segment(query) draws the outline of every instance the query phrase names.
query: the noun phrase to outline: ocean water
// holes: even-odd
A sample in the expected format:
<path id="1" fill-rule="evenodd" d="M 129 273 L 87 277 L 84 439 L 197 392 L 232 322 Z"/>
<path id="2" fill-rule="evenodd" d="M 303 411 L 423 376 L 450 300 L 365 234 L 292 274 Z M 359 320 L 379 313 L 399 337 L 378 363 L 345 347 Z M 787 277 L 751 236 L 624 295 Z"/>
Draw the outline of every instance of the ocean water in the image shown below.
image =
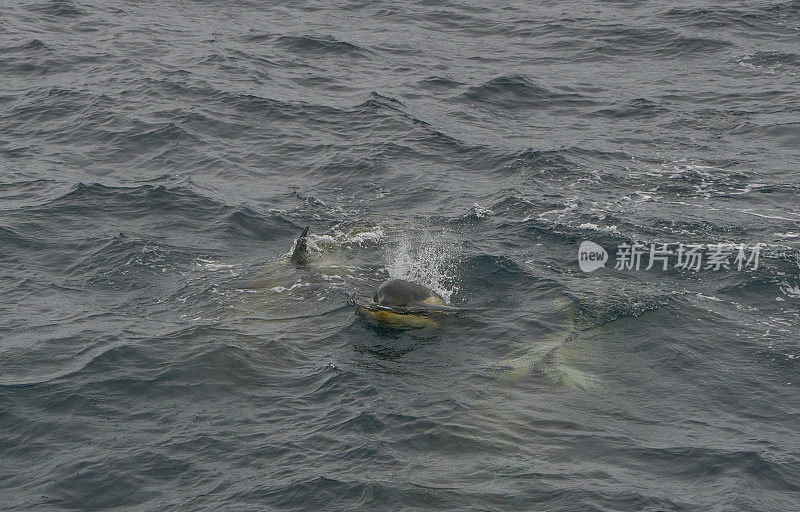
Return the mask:
<path id="1" fill-rule="evenodd" d="M 19 0 L 0 2 L 0 506 L 3 511 L 497 510 L 598 511 L 797 511 L 800 498 L 800 1 L 714 2 L 478 2 L 474 1 L 332 2 Z M 387 276 L 417 280 L 467 311 L 432 328 L 401 330 L 372 325 L 357 315 L 350 298 L 368 296 Z M 294 240 L 306 224 L 312 229 L 310 266 L 296 269 L 286 261 Z M 577 254 L 583 241 L 594 241 L 608 253 L 604 267 L 583 273 Z M 700 245 L 701 269 L 678 267 L 679 246 Z M 710 265 L 714 244 L 732 244 L 726 268 Z M 648 267 L 650 246 L 670 249 L 666 264 Z M 625 248 L 642 249 L 641 267 L 624 268 Z"/>

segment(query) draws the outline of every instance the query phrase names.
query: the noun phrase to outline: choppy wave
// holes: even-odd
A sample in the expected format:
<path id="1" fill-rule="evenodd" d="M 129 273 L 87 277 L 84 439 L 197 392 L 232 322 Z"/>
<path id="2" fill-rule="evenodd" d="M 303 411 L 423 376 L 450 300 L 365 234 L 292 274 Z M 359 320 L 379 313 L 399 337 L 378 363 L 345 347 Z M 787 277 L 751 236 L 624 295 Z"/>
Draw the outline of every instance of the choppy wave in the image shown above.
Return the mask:
<path id="1" fill-rule="evenodd" d="M 309 509 L 790 510 L 798 489 L 796 432 L 800 266 L 797 89 L 800 2 L 794 1 L 666 6 L 620 2 L 580 5 L 513 3 L 502 7 L 445 1 L 332 6 L 323 2 L 147 4 L 39 0 L 3 6 L 0 107 L 0 390 L 4 476 L 0 488 L 8 510 L 168 510 Z M 689 271 L 669 265 L 667 269 L 580 271 L 576 250 L 587 239 L 614 253 L 623 244 L 763 244 L 759 268 Z M 434 329 L 398 331 L 367 325 L 353 312 L 351 297 L 368 297 L 387 276 L 419 280 L 466 312 Z M 310 265 L 299 269 L 287 262 L 294 238 L 310 225 Z"/>

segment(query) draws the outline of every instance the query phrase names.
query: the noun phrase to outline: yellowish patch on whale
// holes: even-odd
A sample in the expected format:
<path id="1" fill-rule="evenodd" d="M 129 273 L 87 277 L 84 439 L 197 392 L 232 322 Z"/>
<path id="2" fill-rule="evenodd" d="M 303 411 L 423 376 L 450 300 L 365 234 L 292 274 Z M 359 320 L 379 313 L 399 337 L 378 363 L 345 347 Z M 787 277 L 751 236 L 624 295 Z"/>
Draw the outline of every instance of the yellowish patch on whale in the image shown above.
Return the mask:
<path id="1" fill-rule="evenodd" d="M 372 310 L 361 306 L 358 311 L 368 320 L 381 325 L 400 328 L 435 328 L 439 326 L 438 322 L 424 315 L 410 314 L 402 314 L 384 310 Z"/>

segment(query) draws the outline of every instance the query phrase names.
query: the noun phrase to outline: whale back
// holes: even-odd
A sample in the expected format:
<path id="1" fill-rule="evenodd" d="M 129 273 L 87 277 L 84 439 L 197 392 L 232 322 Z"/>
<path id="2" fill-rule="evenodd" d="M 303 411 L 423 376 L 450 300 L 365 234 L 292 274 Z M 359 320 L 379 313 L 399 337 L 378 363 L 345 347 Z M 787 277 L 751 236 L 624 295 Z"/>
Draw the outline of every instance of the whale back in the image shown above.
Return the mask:
<path id="1" fill-rule="evenodd" d="M 420 305 L 421 304 L 442 304 L 442 299 L 435 293 L 423 286 L 417 283 L 401 279 L 390 279 L 380 284 L 374 295 L 373 299 L 376 304 L 384 306 L 392 306 L 396 307 Z"/>

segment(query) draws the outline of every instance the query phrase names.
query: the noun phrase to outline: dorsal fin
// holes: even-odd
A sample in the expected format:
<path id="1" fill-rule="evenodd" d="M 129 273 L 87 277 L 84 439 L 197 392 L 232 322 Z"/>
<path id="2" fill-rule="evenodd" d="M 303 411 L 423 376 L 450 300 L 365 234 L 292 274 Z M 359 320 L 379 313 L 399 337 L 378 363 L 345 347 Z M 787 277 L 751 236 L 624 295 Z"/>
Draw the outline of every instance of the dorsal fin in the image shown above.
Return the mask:
<path id="1" fill-rule="evenodd" d="M 289 262 L 299 266 L 307 265 L 307 238 L 309 230 L 309 226 L 306 226 L 297 240 L 296 240 L 294 249 Z"/>

